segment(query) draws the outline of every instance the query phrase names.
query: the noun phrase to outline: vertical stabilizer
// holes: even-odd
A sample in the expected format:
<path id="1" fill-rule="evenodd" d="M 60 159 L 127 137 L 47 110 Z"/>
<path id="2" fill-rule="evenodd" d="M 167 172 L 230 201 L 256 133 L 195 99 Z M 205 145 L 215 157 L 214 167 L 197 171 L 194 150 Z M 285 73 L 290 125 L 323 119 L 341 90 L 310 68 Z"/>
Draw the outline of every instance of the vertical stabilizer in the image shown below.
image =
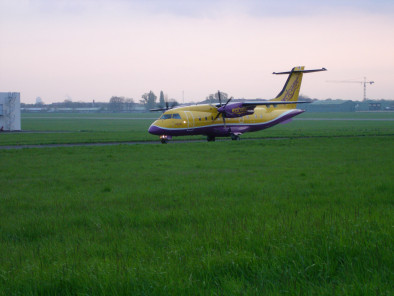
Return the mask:
<path id="1" fill-rule="evenodd" d="M 282 108 L 291 109 L 297 108 L 296 107 L 296 103 L 298 99 L 302 80 L 304 70 L 305 66 L 298 66 L 300 67 L 295 67 L 289 72 L 285 72 L 275 73 L 275 72 L 272 74 L 289 74 L 288 78 L 282 90 L 277 96 L 277 97 L 271 100 L 272 101 L 286 101 L 290 102 L 293 101 L 295 102 L 294 106 L 293 104 L 283 105 Z"/>

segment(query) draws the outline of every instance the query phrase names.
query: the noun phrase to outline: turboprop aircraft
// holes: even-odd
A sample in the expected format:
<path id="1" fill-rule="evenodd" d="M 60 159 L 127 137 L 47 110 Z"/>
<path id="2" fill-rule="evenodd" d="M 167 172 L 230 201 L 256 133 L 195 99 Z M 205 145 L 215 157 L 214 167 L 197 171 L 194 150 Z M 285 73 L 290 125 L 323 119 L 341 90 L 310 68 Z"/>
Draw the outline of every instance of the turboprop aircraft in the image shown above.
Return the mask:
<path id="1" fill-rule="evenodd" d="M 304 66 L 298 66 L 287 72 L 274 72 L 275 75 L 289 74 L 288 78 L 282 90 L 277 97 L 269 101 L 231 102 L 232 98 L 228 99 L 226 103 L 222 104 L 221 95 L 218 91 L 219 104 L 203 104 L 173 108 L 169 108 L 168 103 L 166 108 L 152 109 L 150 111 L 165 111 L 160 118 L 153 122 L 149 128 L 149 133 L 160 136 L 161 143 L 166 143 L 174 136 L 201 135 L 206 135 L 208 141 L 215 141 L 215 137 L 226 137 L 231 136 L 232 140 L 239 140 L 242 133 L 257 131 L 271 127 L 279 123 L 286 123 L 293 117 L 305 111 L 297 108 L 297 104 L 310 102 L 298 101 L 299 93 L 303 74 L 313 72 L 326 71 L 325 68 L 310 70 L 304 70 Z"/>

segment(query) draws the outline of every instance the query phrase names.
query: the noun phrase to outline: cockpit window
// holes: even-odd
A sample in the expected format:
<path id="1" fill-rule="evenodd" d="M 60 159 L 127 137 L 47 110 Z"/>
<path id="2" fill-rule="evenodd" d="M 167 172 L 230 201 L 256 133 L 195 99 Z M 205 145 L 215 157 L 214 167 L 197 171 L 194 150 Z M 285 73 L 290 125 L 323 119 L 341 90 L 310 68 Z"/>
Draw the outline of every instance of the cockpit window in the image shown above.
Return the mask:
<path id="1" fill-rule="evenodd" d="M 172 115 L 173 114 L 164 114 L 159 118 L 162 119 L 171 119 Z"/>
<path id="2" fill-rule="evenodd" d="M 170 118 L 177 119 L 182 119 L 180 115 L 177 113 L 173 113 L 175 114 L 164 114 L 159 118 L 162 119 L 172 119 Z"/>

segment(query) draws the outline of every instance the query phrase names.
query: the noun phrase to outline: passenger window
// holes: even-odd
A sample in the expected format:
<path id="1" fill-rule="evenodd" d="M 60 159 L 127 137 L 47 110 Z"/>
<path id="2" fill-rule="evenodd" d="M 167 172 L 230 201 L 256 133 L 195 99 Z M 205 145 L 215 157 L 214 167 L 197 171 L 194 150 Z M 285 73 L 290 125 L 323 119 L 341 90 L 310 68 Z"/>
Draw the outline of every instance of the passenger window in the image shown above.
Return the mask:
<path id="1" fill-rule="evenodd" d="M 201 117 L 199 117 L 199 121 L 201 121 Z"/>
<path id="2" fill-rule="evenodd" d="M 181 119 L 181 117 L 178 113 L 174 113 L 176 114 L 173 114 L 173 118 L 176 119 Z"/>
<path id="3" fill-rule="evenodd" d="M 207 117 L 205 117 L 206 122 L 207 121 Z"/>

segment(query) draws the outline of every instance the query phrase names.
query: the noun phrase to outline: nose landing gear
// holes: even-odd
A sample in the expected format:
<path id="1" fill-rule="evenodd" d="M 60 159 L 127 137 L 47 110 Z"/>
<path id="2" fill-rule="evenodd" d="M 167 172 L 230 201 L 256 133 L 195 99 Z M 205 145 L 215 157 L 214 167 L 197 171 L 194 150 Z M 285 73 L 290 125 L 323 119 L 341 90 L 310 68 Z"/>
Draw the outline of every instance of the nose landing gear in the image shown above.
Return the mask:
<path id="1" fill-rule="evenodd" d="M 172 137 L 167 135 L 161 135 L 160 138 L 161 143 L 163 144 L 167 144 L 168 142 Z"/>

